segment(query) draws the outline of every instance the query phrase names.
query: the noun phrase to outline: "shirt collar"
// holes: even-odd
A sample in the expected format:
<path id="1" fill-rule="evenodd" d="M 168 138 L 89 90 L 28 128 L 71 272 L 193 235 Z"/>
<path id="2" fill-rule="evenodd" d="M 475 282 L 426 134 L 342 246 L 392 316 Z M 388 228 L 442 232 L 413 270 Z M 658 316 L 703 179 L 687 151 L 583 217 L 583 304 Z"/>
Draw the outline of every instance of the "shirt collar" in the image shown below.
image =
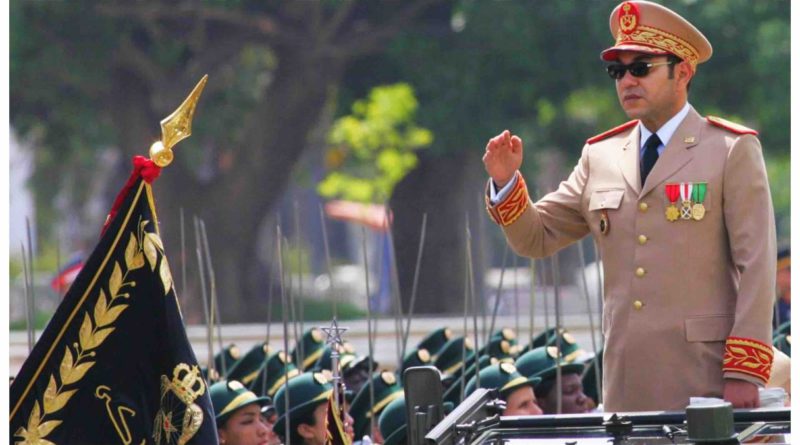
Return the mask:
<path id="1" fill-rule="evenodd" d="M 661 147 L 666 147 L 680 124 L 688 114 L 691 108 L 690 104 L 687 101 L 683 108 L 656 131 L 657 134 L 662 143 Z M 640 139 L 640 149 L 643 149 L 645 141 L 653 134 L 639 121 Z M 659 149 L 659 154 L 663 150 Z"/>

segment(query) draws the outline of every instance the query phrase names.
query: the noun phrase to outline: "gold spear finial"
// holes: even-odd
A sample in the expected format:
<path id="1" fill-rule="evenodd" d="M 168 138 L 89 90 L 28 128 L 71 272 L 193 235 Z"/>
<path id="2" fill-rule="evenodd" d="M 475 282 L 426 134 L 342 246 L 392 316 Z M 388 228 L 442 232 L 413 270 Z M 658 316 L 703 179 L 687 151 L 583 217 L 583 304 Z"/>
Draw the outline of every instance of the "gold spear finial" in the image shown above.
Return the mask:
<path id="1" fill-rule="evenodd" d="M 171 163 L 174 157 L 172 149 L 177 143 L 191 135 L 191 125 L 196 105 L 208 79 L 208 75 L 204 75 L 189 95 L 179 107 L 172 113 L 161 121 L 162 136 L 162 140 L 154 143 L 150 149 L 150 158 L 154 163 L 160 167 L 165 167 Z"/>

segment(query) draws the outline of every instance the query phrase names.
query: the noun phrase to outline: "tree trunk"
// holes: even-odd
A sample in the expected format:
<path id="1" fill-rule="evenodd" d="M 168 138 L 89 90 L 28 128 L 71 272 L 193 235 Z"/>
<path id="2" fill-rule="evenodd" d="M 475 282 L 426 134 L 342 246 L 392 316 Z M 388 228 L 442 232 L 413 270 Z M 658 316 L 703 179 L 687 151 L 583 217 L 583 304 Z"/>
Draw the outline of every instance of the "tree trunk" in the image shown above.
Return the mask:
<path id="1" fill-rule="evenodd" d="M 466 254 L 465 220 L 468 214 L 472 238 L 473 266 L 476 293 L 480 300 L 482 292 L 484 256 L 480 226 L 484 225 L 479 218 L 485 218 L 482 201 L 483 183 L 474 181 L 474 177 L 480 177 L 480 159 L 469 153 L 460 153 L 441 157 L 421 156 L 419 166 L 408 175 L 395 189 L 391 202 L 394 214 L 393 233 L 397 252 L 398 270 L 404 313 L 407 313 L 411 295 L 423 214 L 428 213 L 426 239 L 422 260 L 414 314 L 463 314 Z"/>

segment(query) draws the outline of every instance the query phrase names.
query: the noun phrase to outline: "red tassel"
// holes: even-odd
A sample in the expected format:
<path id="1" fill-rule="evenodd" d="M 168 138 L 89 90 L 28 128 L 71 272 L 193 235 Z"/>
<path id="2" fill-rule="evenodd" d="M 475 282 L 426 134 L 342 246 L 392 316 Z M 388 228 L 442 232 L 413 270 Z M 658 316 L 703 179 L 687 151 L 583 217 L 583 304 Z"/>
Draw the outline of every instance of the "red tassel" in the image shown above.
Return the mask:
<path id="1" fill-rule="evenodd" d="M 161 174 L 161 167 L 158 166 L 151 160 L 142 156 L 133 156 L 133 171 L 125 184 L 116 197 L 101 231 L 101 236 L 105 231 L 109 223 L 114 218 L 127 195 L 130 189 L 136 182 L 140 176 L 146 183 L 151 184 Z"/>

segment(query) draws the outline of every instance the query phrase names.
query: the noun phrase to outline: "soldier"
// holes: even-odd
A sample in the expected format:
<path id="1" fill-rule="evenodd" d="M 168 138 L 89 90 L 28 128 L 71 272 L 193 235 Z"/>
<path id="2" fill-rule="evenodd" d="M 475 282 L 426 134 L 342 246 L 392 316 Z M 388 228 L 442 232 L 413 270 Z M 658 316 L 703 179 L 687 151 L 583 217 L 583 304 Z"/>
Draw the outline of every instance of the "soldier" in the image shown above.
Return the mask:
<path id="1" fill-rule="evenodd" d="M 374 405 L 370 405 L 371 401 L 370 396 L 370 388 L 368 383 L 363 385 L 361 389 L 355 396 L 349 410 L 350 414 L 354 420 L 354 433 L 356 438 L 360 438 L 371 433 L 374 443 L 382 443 L 383 439 L 380 435 L 379 428 L 375 428 L 375 431 L 371 431 L 371 425 L 372 419 L 377 419 L 389 403 L 398 398 L 403 396 L 403 388 L 399 383 L 394 373 L 385 370 L 374 374 L 373 381 Z"/>
<path id="2" fill-rule="evenodd" d="M 300 340 L 302 347 L 303 358 L 302 362 L 299 360 L 301 349 L 298 344 L 291 352 L 291 356 L 292 360 L 301 371 L 305 371 L 310 370 L 313 365 L 318 361 L 324 350 L 325 346 L 323 333 L 316 327 L 311 327 L 302 336 Z"/>
<path id="3" fill-rule="evenodd" d="M 267 425 L 261 421 L 261 407 L 269 404 L 271 400 L 267 397 L 260 397 L 245 388 L 243 384 L 235 380 L 217 382 L 209 387 L 209 392 L 214 410 L 220 445 L 263 445 L 268 443 L 271 433 Z"/>
<path id="4" fill-rule="evenodd" d="M 609 22 L 616 44 L 601 53 L 623 109 L 634 120 L 588 140 L 573 172 L 555 191 L 532 203 L 520 172 L 524 143 L 507 130 L 488 141 L 483 161 L 490 178 L 485 196 L 489 214 L 502 228 L 516 253 L 532 257 L 545 257 L 591 233 L 596 238 L 604 264 L 604 401 L 607 411 L 683 410 L 692 396 L 722 397 L 741 409 L 759 405 L 758 388 L 768 380 L 772 356 L 770 338 L 775 276 L 776 241 L 773 209 L 761 146 L 754 130 L 714 117 L 702 118 L 688 102 L 689 85 L 700 64 L 712 56 L 711 44 L 693 25 L 669 9 L 646 1 L 627 1 L 614 8 Z"/>
<path id="5" fill-rule="evenodd" d="M 269 345 L 265 341 L 255 345 L 243 356 L 236 361 L 233 365 L 228 367 L 228 374 L 226 378 L 229 380 L 237 380 L 249 387 L 258 376 L 259 372 L 267 357 L 272 351 Z"/>
<path id="6" fill-rule="evenodd" d="M 534 390 L 540 406 L 545 414 L 568 414 L 587 413 L 591 408 L 590 400 L 584 393 L 581 379 L 584 368 L 583 364 L 565 362 L 561 356 L 561 388 L 556 388 L 557 376 L 557 363 L 558 351 L 555 346 L 546 346 L 533 349 L 520 356 L 516 363 L 518 372 L 524 376 L 541 379 L 541 382 L 535 385 Z M 561 390 L 561 411 L 558 410 L 558 390 Z"/>
<path id="7" fill-rule="evenodd" d="M 268 357 L 266 361 L 254 373 L 255 377 L 251 379 L 252 383 L 248 387 L 258 394 L 274 397 L 279 388 L 289 379 L 299 376 L 300 372 L 291 361 L 289 356 L 281 349 Z"/>
<path id="8" fill-rule="evenodd" d="M 275 405 L 278 417 L 273 428 L 285 443 L 289 435 L 292 444 L 321 445 L 326 444 L 327 430 L 326 426 L 328 410 L 328 400 L 333 391 L 333 386 L 325 372 L 307 372 L 289 381 L 278 390 L 275 399 Z M 343 425 L 352 442 L 352 419 L 345 411 L 345 416 L 342 420 Z M 290 432 L 286 431 L 285 419 L 289 416 Z M 288 390 L 290 407 L 286 411 L 286 396 Z"/>
<path id="9" fill-rule="evenodd" d="M 507 404 L 502 416 L 530 415 L 539 415 L 543 412 L 538 404 L 534 389 L 542 380 L 537 377 L 529 378 L 522 376 L 511 363 L 501 363 L 487 367 L 479 372 L 481 388 L 498 389 L 502 398 Z M 469 395 L 477 389 L 477 379 L 474 375 L 466 386 L 465 397 Z"/>

